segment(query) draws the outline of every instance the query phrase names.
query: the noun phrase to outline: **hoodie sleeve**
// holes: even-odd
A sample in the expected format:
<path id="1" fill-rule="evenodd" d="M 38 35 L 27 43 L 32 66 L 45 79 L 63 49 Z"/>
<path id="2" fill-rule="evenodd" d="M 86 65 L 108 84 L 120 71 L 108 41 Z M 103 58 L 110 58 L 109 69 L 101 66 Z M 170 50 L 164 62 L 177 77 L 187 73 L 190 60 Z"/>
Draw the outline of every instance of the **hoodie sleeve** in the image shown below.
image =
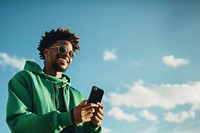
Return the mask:
<path id="1" fill-rule="evenodd" d="M 8 92 L 7 111 L 6 122 L 7 120 L 8 125 L 13 133 L 57 133 L 67 126 L 73 124 L 72 119 L 71 113 L 67 112 L 61 113 L 57 111 L 53 111 L 42 115 L 38 115 L 30 111 L 30 108 L 32 108 L 31 92 L 26 85 L 27 80 L 24 78 L 19 76 L 17 77 L 15 76 L 9 83 L 8 88 Z"/>
<path id="2" fill-rule="evenodd" d="M 84 133 L 103 133 L 101 132 L 102 130 L 101 126 L 96 127 L 94 126 L 89 122 L 85 123 L 84 123 L 81 128 L 82 129 Z"/>

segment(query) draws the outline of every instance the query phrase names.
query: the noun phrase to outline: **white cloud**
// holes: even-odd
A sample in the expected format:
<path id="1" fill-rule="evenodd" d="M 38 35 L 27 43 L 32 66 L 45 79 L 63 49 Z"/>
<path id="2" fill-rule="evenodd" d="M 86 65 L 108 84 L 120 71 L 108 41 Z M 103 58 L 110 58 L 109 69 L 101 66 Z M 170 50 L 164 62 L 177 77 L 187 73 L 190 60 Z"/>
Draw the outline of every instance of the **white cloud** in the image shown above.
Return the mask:
<path id="1" fill-rule="evenodd" d="M 152 126 L 154 127 L 145 128 L 147 129 L 143 129 L 138 133 L 158 133 L 158 127 Z"/>
<path id="2" fill-rule="evenodd" d="M 23 69 L 23 67 L 25 63 L 26 59 L 24 58 L 22 58 L 20 59 L 15 56 L 10 57 L 12 56 L 10 56 L 6 53 L 4 53 L 0 52 L 0 66 L 7 67 L 5 66 L 10 66 L 15 69 L 19 70 Z"/>
<path id="3" fill-rule="evenodd" d="M 167 55 L 169 56 L 164 56 L 163 59 L 162 58 L 164 64 L 171 67 L 175 68 L 179 66 L 185 65 L 189 63 L 189 60 L 187 59 L 179 58 L 175 58 L 174 55 Z"/>
<path id="4" fill-rule="evenodd" d="M 143 80 L 139 80 L 132 85 L 131 86 L 125 85 L 127 86 L 124 86 L 128 88 L 126 92 L 122 93 L 118 93 L 114 92 L 108 93 L 108 96 L 107 96 L 105 101 L 110 103 L 113 108 L 109 111 L 109 115 L 114 117 L 119 120 L 125 120 L 129 118 L 133 117 L 132 120 L 137 119 L 134 115 L 126 114 L 120 108 L 121 106 L 126 107 L 141 108 L 145 109 L 143 111 L 139 113 L 139 116 L 144 118 L 150 121 L 159 122 L 158 117 L 154 114 L 146 110 L 145 108 L 156 107 L 163 109 L 163 111 L 168 111 L 168 112 L 165 113 L 163 112 L 165 121 L 176 123 L 181 123 L 189 119 L 193 119 L 195 116 L 195 111 L 196 111 L 200 110 L 200 96 L 199 98 L 200 90 L 200 82 L 191 82 L 180 84 L 166 84 L 156 85 L 150 84 L 146 85 Z M 182 111 L 174 113 L 169 111 L 173 109 L 174 109 L 178 106 L 183 106 L 185 105 L 190 106 L 189 111 Z"/>
<path id="5" fill-rule="evenodd" d="M 181 125 L 177 126 L 171 130 L 170 130 L 164 133 L 200 133 L 200 127 L 199 126 L 200 122 L 199 121 L 195 122 L 195 120 L 193 123 L 189 124 L 186 125 L 185 123 L 184 127 Z"/>
<path id="6" fill-rule="evenodd" d="M 187 111 L 183 111 L 179 113 L 168 112 L 164 114 L 164 119 L 169 122 L 180 123 L 190 118 L 194 118 L 195 116 L 195 112 L 194 111 L 190 111 L 186 112 Z"/>
<path id="7" fill-rule="evenodd" d="M 131 86 L 130 86 L 128 91 L 124 93 L 119 93 L 113 92 L 108 94 L 106 101 L 111 103 L 110 104 L 113 106 L 117 107 L 124 106 L 138 108 L 161 107 L 160 108 L 171 110 L 169 109 L 173 109 L 178 105 L 183 105 L 188 104 L 192 106 L 191 109 L 196 110 L 200 109 L 199 102 L 200 104 L 200 96 L 199 98 L 200 90 L 200 82 L 195 82 L 179 84 L 171 84 L 151 85 L 145 85 L 143 81 L 139 80 Z"/>
<path id="8" fill-rule="evenodd" d="M 158 118 L 155 114 L 151 113 L 147 110 L 143 110 L 143 111 L 139 113 L 139 115 L 147 120 L 155 122 L 158 122 Z"/>
<path id="9" fill-rule="evenodd" d="M 134 122 L 138 120 L 134 115 L 135 114 L 128 114 L 126 113 L 121 109 L 117 107 L 113 107 L 108 113 L 108 115 L 114 117 L 115 119 L 128 121 L 129 122 Z"/>
<path id="10" fill-rule="evenodd" d="M 113 131 L 111 129 L 104 127 L 102 129 L 103 133 L 111 133 Z"/>
<path id="11" fill-rule="evenodd" d="M 103 60 L 106 61 L 110 61 L 118 59 L 117 58 L 117 54 L 116 56 L 115 50 L 107 50 L 103 52 Z"/>

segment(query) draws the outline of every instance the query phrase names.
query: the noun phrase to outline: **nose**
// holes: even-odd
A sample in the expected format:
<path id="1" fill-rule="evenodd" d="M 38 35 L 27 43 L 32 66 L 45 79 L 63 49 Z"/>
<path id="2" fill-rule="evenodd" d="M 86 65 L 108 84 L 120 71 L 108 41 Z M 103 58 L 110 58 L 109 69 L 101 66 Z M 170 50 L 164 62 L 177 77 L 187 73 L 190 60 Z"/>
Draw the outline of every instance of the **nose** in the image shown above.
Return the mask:
<path id="1" fill-rule="evenodd" d="M 75 56 L 75 53 L 72 51 L 64 51 L 66 52 L 62 53 L 65 57 L 67 57 L 71 59 Z"/>
<path id="2" fill-rule="evenodd" d="M 61 54 L 66 57 L 70 57 L 69 54 L 70 53 L 66 51 Z"/>

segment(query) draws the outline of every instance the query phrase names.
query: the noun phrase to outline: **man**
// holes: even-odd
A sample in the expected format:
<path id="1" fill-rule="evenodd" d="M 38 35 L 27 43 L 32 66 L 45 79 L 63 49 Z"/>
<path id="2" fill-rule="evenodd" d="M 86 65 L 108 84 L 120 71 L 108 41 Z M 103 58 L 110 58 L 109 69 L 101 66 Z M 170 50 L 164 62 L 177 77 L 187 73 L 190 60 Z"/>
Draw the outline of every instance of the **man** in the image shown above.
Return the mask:
<path id="1" fill-rule="evenodd" d="M 87 100 L 83 100 L 80 92 L 71 86 L 69 77 L 63 74 L 70 65 L 76 53 L 80 48 L 78 44 L 79 44 L 79 38 L 76 34 L 70 32 L 69 28 L 65 29 L 58 28 L 57 30 L 51 30 L 50 32 L 46 32 L 42 38 L 38 47 L 40 58 L 44 60 L 44 69 L 41 69 L 39 65 L 32 61 L 27 61 L 23 71 L 17 73 L 10 81 L 8 87 L 9 95 L 7 105 L 7 115 L 6 120 L 10 128 L 13 133 L 81 133 L 101 133 L 101 123 L 104 114 L 103 110 L 104 106 L 100 103 L 87 103 Z"/>

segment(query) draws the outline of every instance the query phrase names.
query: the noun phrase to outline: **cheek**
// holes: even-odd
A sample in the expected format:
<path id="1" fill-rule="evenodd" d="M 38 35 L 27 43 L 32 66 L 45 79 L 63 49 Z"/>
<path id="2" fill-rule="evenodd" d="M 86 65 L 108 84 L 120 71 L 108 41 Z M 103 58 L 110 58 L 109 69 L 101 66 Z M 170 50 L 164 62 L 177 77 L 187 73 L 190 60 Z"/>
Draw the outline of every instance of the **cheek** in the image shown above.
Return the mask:
<path id="1" fill-rule="evenodd" d="M 50 61 L 54 60 L 54 56 L 50 55 L 49 58 Z"/>
<path id="2" fill-rule="evenodd" d="M 55 59 L 59 56 L 56 54 L 50 53 L 49 57 L 52 59 Z"/>
<path id="3" fill-rule="evenodd" d="M 69 64 L 70 64 L 74 61 L 73 60 L 71 57 L 69 60 Z"/>
<path id="4" fill-rule="evenodd" d="M 49 54 L 47 58 L 48 62 L 50 63 L 55 62 L 57 57 L 55 56 L 57 55 Z"/>

